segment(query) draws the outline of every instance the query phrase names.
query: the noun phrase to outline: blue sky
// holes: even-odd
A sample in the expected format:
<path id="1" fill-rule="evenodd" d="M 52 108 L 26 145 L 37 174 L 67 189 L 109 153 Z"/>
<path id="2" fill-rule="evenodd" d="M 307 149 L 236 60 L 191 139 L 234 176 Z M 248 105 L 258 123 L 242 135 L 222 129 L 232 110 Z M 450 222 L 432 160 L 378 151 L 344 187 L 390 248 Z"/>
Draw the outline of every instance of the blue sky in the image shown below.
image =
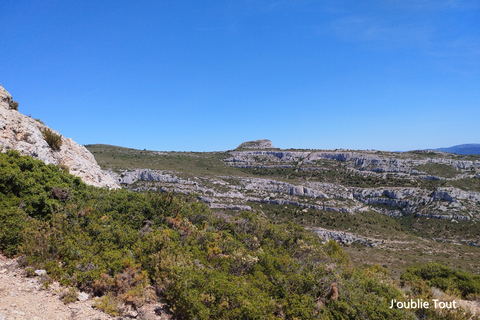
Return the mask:
<path id="1" fill-rule="evenodd" d="M 82 144 L 101 143 L 153 150 L 208 151 L 232 149 L 243 141 L 266 138 L 281 148 L 406 150 L 442 147 L 465 143 L 480 143 L 480 1 L 387 0 L 377 1 L 263 1 L 259 0 L 211 1 L 77 1 L 53 0 L 37 1 L 3 0 L 0 24 L 0 82 L 20 104 L 19 111 L 41 120 L 64 135 Z"/>

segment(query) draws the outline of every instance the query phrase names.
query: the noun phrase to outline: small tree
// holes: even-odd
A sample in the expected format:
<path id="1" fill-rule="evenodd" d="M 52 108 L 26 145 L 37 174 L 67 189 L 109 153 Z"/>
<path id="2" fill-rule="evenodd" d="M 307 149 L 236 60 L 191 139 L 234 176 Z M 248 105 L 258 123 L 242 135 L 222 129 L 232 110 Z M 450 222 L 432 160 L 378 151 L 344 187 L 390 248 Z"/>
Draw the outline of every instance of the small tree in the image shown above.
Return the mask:
<path id="1" fill-rule="evenodd" d="M 44 139 L 50 147 L 51 149 L 55 151 L 59 151 L 61 147 L 62 143 L 62 136 L 53 132 L 52 130 L 46 127 L 42 129 L 41 130 Z"/>

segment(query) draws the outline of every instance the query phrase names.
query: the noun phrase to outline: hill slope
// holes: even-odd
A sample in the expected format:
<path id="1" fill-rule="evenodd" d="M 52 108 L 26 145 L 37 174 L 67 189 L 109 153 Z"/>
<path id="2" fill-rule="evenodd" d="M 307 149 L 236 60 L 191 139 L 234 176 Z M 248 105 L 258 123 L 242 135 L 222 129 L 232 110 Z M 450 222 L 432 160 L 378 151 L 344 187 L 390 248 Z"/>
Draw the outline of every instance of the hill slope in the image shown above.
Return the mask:
<path id="1" fill-rule="evenodd" d="M 445 152 L 458 154 L 463 155 L 472 155 L 470 154 L 480 155 L 480 144 L 461 144 L 463 145 L 458 145 L 446 148 L 439 148 L 434 150 Z"/>
<path id="2" fill-rule="evenodd" d="M 112 188 L 117 188 L 118 184 L 106 173 L 101 170 L 91 153 L 83 146 L 79 145 L 71 139 L 63 137 L 56 131 L 52 130 L 46 126 L 39 120 L 24 115 L 17 111 L 18 104 L 15 104 L 10 94 L 0 85 L 0 147 L 7 149 L 12 149 L 20 151 L 23 154 L 29 155 L 41 160 L 48 164 L 61 165 L 74 175 L 79 177 L 88 184 Z M 57 145 L 52 148 L 46 140 L 46 134 L 50 135 L 54 139 L 58 137 Z"/>

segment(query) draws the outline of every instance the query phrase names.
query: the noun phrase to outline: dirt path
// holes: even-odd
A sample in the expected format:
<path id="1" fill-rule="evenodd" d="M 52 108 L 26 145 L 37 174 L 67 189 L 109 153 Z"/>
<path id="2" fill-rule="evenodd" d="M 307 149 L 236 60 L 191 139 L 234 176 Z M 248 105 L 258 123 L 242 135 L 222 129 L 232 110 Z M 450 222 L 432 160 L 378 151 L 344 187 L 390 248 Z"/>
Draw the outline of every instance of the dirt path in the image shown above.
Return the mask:
<path id="1" fill-rule="evenodd" d="M 159 312 L 158 305 L 153 304 L 147 306 L 140 313 L 132 312 L 124 317 L 112 317 L 93 307 L 94 302 L 91 297 L 84 301 L 79 301 L 66 305 L 60 299 L 59 293 L 62 289 L 56 282 L 47 290 L 42 289 L 38 277 L 32 278 L 27 278 L 23 269 L 19 267 L 16 259 L 8 259 L 4 256 L 0 254 L 0 320 L 63 320 L 70 319 L 74 320 L 93 319 L 98 320 L 119 319 L 157 320 L 170 319 L 165 313 Z"/>
<path id="2" fill-rule="evenodd" d="M 145 320 L 168 320 L 174 318 L 163 311 L 159 311 L 160 304 L 152 304 L 145 306 L 143 310 L 139 313 L 133 312 L 122 317 L 112 317 L 92 307 L 94 303 L 92 297 L 84 301 L 79 301 L 67 305 L 62 302 L 59 295 L 62 289 L 56 282 L 47 290 L 42 289 L 38 277 L 32 278 L 27 278 L 24 270 L 19 267 L 16 259 L 8 259 L 4 256 L 0 254 L 0 320 L 90 320 L 130 319 Z M 458 300 L 460 305 L 476 314 L 480 314 L 480 302 Z M 438 289 L 437 295 L 443 295 Z"/>

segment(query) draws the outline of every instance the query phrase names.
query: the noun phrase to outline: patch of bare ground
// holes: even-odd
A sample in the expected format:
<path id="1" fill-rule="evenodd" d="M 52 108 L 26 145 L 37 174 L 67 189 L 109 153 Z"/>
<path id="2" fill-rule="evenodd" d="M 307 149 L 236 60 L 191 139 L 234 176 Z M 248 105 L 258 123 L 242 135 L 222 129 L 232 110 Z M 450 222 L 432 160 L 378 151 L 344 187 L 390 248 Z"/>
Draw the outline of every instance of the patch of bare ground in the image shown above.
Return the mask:
<path id="1" fill-rule="evenodd" d="M 480 300 L 475 301 L 458 299 L 458 298 L 447 294 L 441 291 L 436 288 L 432 288 L 433 293 L 435 298 L 436 298 L 440 301 L 445 301 L 449 302 L 452 301 L 456 301 L 456 304 L 460 307 L 464 308 L 466 310 L 470 311 L 473 315 L 474 316 L 480 316 Z"/>
<path id="2" fill-rule="evenodd" d="M 93 319 L 97 320 L 118 319 L 161 320 L 173 319 L 172 315 L 168 313 L 163 309 L 164 305 L 157 303 L 153 303 L 146 305 L 137 311 L 125 309 L 123 315 L 119 317 L 112 317 L 99 310 L 94 308 L 94 298 L 83 294 L 85 300 L 72 303 L 66 304 L 61 300 L 62 292 L 66 289 L 55 282 L 45 288 L 42 284 L 42 278 L 37 276 L 29 278 L 24 269 L 19 266 L 18 259 L 9 259 L 0 254 L 0 320 L 64 320 L 69 319 L 74 320 Z"/>

